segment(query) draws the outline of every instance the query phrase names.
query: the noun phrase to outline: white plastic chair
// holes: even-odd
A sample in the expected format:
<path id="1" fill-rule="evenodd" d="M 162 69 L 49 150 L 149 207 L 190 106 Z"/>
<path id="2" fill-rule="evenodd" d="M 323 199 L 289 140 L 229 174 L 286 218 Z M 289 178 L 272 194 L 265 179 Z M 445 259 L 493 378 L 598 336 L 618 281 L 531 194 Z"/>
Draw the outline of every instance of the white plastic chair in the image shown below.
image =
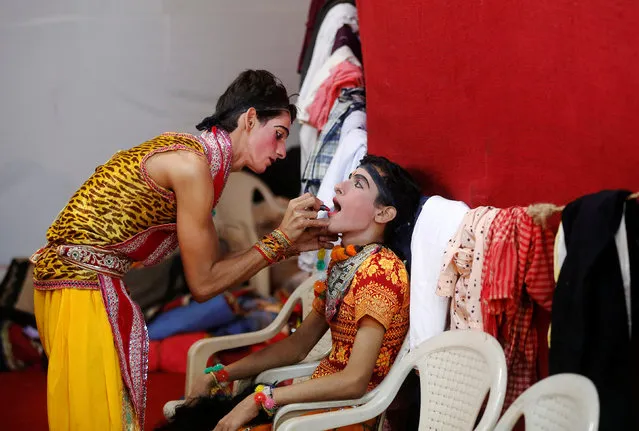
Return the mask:
<path id="1" fill-rule="evenodd" d="M 408 373 L 416 367 L 420 374 L 421 400 L 419 430 L 469 430 L 473 428 L 487 393 L 488 400 L 481 420 L 475 430 L 493 430 L 502 409 L 506 390 L 507 368 L 502 348 L 494 338 L 487 334 L 474 331 L 447 331 L 426 341 L 394 364 L 384 381 L 375 389 L 358 400 L 292 404 L 282 407 L 275 417 L 273 429 L 279 431 L 303 430 L 308 431 L 331 429 L 368 420 L 383 413 L 395 397 Z M 302 416 L 306 412 L 329 408 L 354 407 L 341 410 Z"/>
<path id="2" fill-rule="evenodd" d="M 254 212 L 255 206 L 253 202 L 254 192 L 258 192 L 263 196 L 265 205 L 271 213 L 283 216 L 286 210 L 278 201 L 266 184 L 255 176 L 245 172 L 232 172 L 229 177 L 223 193 L 215 209 L 216 219 L 228 226 L 239 226 L 244 232 L 245 240 L 249 246 L 259 241 L 257 227 L 260 221 L 255 218 Z M 249 281 L 249 286 L 261 295 L 265 297 L 270 294 L 270 268 L 265 268 L 252 277 Z"/>
<path id="3" fill-rule="evenodd" d="M 313 286 L 316 278 L 311 276 L 297 287 L 273 322 L 265 328 L 259 331 L 244 334 L 207 338 L 198 341 L 191 346 L 188 353 L 185 392 L 188 394 L 197 377 L 203 372 L 210 357 L 216 353 L 224 350 L 253 345 L 267 340 L 279 333 L 287 322 L 296 304 L 301 301 L 304 316 L 311 312 L 314 295 Z M 317 361 L 329 354 L 331 347 L 331 336 L 329 330 L 306 357 L 302 364 L 298 365 L 300 371 L 294 371 L 296 366 L 282 368 L 289 369 L 295 374 L 308 375 L 306 370 L 301 370 L 313 366 L 313 370 L 317 365 Z M 310 362 L 315 365 L 303 365 Z M 266 378 L 260 374 L 259 379 Z M 298 377 L 295 375 L 289 378 Z"/>
<path id="4" fill-rule="evenodd" d="M 587 378 L 581 375 L 565 373 L 551 376 L 536 383 L 520 395 L 504 414 L 497 425 L 494 431 L 511 431 L 520 417 L 524 414 L 526 431 L 597 431 L 599 421 L 599 402 L 597 390 L 593 383 Z"/>
<path id="5" fill-rule="evenodd" d="M 300 364 L 296 366 L 278 368 L 264 372 L 256 378 L 256 382 L 277 382 L 293 378 L 306 377 L 311 376 L 319 364 L 319 361 Z M 403 358 L 409 353 L 409 339 L 407 335 L 398 353 L 393 368 Z M 360 401 L 371 399 L 378 391 L 377 387 L 363 396 Z M 381 415 L 380 419 L 378 422 L 377 431 L 382 431 L 386 412 L 384 411 Z M 302 406 L 305 404 L 296 404 Z M 296 416 L 294 413 L 292 416 Z M 321 404 L 325 403 L 317 403 Z"/>

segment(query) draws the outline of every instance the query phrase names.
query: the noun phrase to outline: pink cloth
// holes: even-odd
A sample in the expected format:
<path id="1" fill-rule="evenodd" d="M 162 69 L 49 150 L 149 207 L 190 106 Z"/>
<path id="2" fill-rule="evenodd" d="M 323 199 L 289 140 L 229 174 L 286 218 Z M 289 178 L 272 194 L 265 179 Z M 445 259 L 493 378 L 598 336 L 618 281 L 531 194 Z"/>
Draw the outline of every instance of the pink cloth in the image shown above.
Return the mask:
<path id="1" fill-rule="evenodd" d="M 492 223 L 499 210 L 492 207 L 479 207 L 468 212 L 462 221 L 455 236 L 450 239 L 447 249 L 444 254 L 437 290 L 437 295 L 452 298 L 450 307 L 451 329 L 466 329 L 483 330 L 481 302 L 482 282 L 482 272 L 485 252 L 490 245 L 486 238 Z"/>
<path id="2" fill-rule="evenodd" d="M 499 210 L 492 207 L 480 207 L 467 212 L 455 235 L 448 243 L 448 247 L 444 253 L 442 267 L 437 286 L 437 295 L 453 298 L 450 304 L 451 329 L 468 329 L 483 330 L 481 306 L 482 272 L 485 251 L 489 246 L 486 237 L 493 221 Z"/>
<path id="3" fill-rule="evenodd" d="M 307 123 L 319 130 L 323 128 L 327 121 L 334 102 L 339 96 L 343 88 L 361 87 L 364 85 L 363 78 L 363 72 L 360 66 L 356 65 L 346 60 L 332 68 L 329 77 L 323 81 L 318 90 L 312 103 L 308 109 L 309 118 Z"/>

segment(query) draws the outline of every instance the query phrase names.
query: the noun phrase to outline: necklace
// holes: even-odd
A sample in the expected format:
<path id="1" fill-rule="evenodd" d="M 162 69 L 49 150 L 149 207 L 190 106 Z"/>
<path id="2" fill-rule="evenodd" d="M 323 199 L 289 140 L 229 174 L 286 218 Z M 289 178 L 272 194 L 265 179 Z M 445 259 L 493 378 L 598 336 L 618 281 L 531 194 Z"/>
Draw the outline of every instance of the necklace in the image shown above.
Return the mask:
<path id="1" fill-rule="evenodd" d="M 328 272 L 320 269 L 324 267 L 325 250 L 318 251 L 318 263 L 317 267 L 319 271 L 318 278 L 314 284 L 315 295 L 326 302 L 325 309 L 326 320 L 330 323 L 333 318 L 336 314 L 342 301 L 359 266 L 369 257 L 380 249 L 380 245 L 374 243 L 366 246 L 359 246 L 349 245 L 345 247 L 341 246 L 334 247 L 331 252 L 331 259 Z"/>

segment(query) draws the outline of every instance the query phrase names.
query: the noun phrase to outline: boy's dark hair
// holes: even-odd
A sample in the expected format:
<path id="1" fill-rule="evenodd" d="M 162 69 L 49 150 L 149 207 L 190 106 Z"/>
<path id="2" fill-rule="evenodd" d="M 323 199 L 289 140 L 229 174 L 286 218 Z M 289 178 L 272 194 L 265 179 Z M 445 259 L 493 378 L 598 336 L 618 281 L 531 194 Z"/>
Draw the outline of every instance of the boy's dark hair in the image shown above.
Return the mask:
<path id="1" fill-rule="evenodd" d="M 290 113 L 291 122 L 295 120 L 297 113 L 296 105 L 291 104 L 285 87 L 273 74 L 265 70 L 246 70 L 236 78 L 217 101 L 215 114 L 205 118 L 195 127 L 200 131 L 209 130 L 214 126 L 221 128 L 230 133 L 237 128 L 239 116 L 251 107 L 255 108 L 259 122 L 265 122 L 280 115 L 285 111 Z"/>
<path id="2" fill-rule="evenodd" d="M 409 172 L 397 164 L 382 156 L 367 155 L 360 161 L 360 167 L 372 166 L 377 171 L 379 175 L 372 174 L 374 181 L 376 176 L 380 177 L 383 184 L 377 184 L 379 191 L 376 204 L 396 207 L 397 215 L 386 227 L 384 234 L 384 243 L 390 248 L 403 260 L 408 258 L 402 250 L 402 244 L 410 244 L 411 237 L 415 222 L 415 217 L 419 206 L 421 195 L 420 188 Z"/>

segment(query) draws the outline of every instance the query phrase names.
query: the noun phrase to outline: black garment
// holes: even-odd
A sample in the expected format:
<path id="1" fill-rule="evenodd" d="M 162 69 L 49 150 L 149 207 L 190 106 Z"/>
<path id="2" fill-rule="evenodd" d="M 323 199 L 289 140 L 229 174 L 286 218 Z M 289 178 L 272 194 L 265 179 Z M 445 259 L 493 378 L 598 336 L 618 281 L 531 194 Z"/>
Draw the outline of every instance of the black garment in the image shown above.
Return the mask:
<path id="1" fill-rule="evenodd" d="M 632 429 L 639 430 L 639 203 L 636 198 L 627 202 L 625 215 L 628 240 L 628 246 L 630 262 L 631 294 L 632 329 L 631 344 L 631 357 L 630 361 L 631 367 L 632 403 L 633 425 Z"/>
<path id="2" fill-rule="evenodd" d="M 301 72 L 302 64 L 307 50 L 311 42 L 316 21 L 321 7 L 325 4 L 327 0 L 311 0 L 306 24 L 306 28 L 303 43 L 302 49 L 299 57 L 297 71 L 299 73 Z"/>
<path id="3" fill-rule="evenodd" d="M 317 37 L 321 25 L 331 8 L 338 4 L 345 3 L 349 3 L 355 6 L 355 0 L 330 0 L 324 4 L 317 15 L 314 25 L 312 36 L 305 50 L 300 72 L 301 77 L 300 82 L 300 86 L 303 84 L 311 61 Z"/>
<path id="4" fill-rule="evenodd" d="M 631 430 L 631 372 L 638 365 L 631 362 L 630 340 L 622 278 L 615 240 L 615 235 L 619 227 L 628 191 L 604 191 L 592 195 L 585 196 L 567 205 L 562 216 L 567 252 L 559 277 L 553 300 L 552 317 L 552 334 L 549 365 L 551 375 L 565 372 L 581 374 L 591 379 L 597 388 L 600 402 L 600 431 Z M 631 259 L 635 274 L 637 269 L 637 258 L 636 253 Z"/>
<path id="5" fill-rule="evenodd" d="M 362 62 L 361 42 L 358 35 L 354 33 L 352 28 L 349 24 L 345 24 L 337 31 L 334 43 L 332 49 L 332 53 L 338 49 L 343 46 L 348 46 L 359 61 Z"/>

